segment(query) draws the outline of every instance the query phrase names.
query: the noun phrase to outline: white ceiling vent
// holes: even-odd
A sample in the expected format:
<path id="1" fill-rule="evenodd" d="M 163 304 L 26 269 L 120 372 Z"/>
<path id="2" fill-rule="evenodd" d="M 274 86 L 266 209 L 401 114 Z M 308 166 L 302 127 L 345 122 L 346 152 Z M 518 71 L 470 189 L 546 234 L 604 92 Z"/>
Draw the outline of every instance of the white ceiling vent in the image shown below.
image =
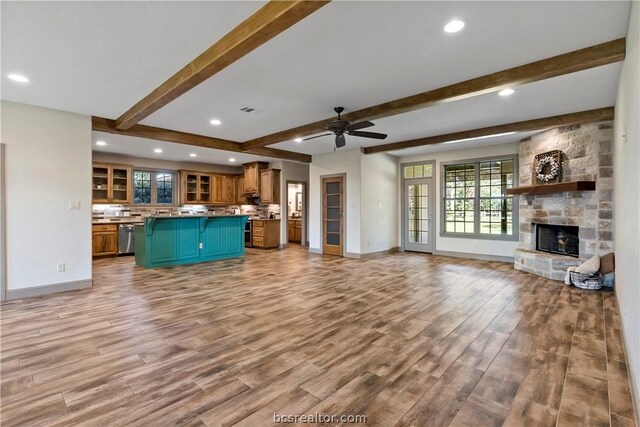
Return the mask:
<path id="1" fill-rule="evenodd" d="M 253 114 L 257 113 L 261 110 L 258 110 L 257 108 L 249 106 L 244 106 L 240 107 L 239 111 L 244 113 Z"/>

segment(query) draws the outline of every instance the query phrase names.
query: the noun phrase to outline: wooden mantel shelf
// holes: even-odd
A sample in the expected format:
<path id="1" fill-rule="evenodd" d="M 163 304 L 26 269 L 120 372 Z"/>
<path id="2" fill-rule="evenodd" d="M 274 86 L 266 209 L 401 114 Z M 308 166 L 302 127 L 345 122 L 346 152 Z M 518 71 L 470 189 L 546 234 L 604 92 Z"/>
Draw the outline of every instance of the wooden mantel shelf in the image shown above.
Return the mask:
<path id="1" fill-rule="evenodd" d="M 525 194 L 546 194 L 564 192 L 587 191 L 594 191 L 596 186 L 596 181 L 573 181 L 571 182 L 565 182 L 550 184 L 545 184 L 510 188 L 506 190 L 506 193 L 510 195 Z"/>

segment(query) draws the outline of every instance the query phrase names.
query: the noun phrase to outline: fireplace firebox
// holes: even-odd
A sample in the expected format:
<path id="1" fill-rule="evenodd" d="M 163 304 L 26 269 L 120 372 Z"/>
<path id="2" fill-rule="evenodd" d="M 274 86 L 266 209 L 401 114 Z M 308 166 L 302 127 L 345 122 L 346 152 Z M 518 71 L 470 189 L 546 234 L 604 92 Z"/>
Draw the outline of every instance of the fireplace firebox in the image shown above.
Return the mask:
<path id="1" fill-rule="evenodd" d="M 554 225 L 548 224 L 532 224 L 535 230 L 535 234 L 536 250 L 550 253 L 566 255 L 574 257 L 579 257 L 579 226 Z"/>

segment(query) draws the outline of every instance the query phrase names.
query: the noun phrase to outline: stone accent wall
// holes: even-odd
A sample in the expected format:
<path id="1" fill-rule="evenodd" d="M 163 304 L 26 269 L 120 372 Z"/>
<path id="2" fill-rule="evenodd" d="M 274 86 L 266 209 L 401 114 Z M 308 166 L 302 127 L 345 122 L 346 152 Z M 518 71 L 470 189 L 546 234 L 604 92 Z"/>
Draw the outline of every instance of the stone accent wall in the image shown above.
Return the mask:
<path id="1" fill-rule="evenodd" d="M 612 148 L 613 134 L 612 123 L 606 122 L 555 128 L 522 140 L 519 152 L 519 186 L 532 185 L 532 166 L 535 155 L 552 150 L 561 150 L 563 154 L 563 181 L 590 180 L 596 181 L 596 191 L 570 192 L 541 195 L 521 195 L 519 203 L 519 229 L 520 243 L 515 255 L 515 268 L 557 280 L 563 280 L 567 267 L 577 265 L 594 255 L 602 255 L 613 251 L 613 169 Z M 580 254 L 579 259 L 561 255 L 549 254 L 535 251 L 535 244 L 531 223 L 542 223 L 579 226 Z"/>

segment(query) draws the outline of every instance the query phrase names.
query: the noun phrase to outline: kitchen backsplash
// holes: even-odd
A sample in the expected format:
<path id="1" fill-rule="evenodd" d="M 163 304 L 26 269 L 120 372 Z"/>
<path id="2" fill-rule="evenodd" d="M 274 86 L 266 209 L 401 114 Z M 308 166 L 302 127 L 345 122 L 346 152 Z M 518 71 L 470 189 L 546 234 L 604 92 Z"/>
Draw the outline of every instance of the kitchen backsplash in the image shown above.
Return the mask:
<path id="1" fill-rule="evenodd" d="M 93 205 L 92 210 L 93 222 L 134 222 L 137 220 L 141 220 L 148 216 L 162 214 L 189 215 L 201 214 L 211 212 L 221 215 L 240 214 L 248 215 L 253 218 L 269 218 L 270 213 L 275 214 L 276 218 L 280 218 L 280 205 L 265 205 L 261 206 L 247 205 L 220 207 L 195 206 L 165 207 L 161 206 L 157 207 L 152 207 L 124 205 Z"/>

